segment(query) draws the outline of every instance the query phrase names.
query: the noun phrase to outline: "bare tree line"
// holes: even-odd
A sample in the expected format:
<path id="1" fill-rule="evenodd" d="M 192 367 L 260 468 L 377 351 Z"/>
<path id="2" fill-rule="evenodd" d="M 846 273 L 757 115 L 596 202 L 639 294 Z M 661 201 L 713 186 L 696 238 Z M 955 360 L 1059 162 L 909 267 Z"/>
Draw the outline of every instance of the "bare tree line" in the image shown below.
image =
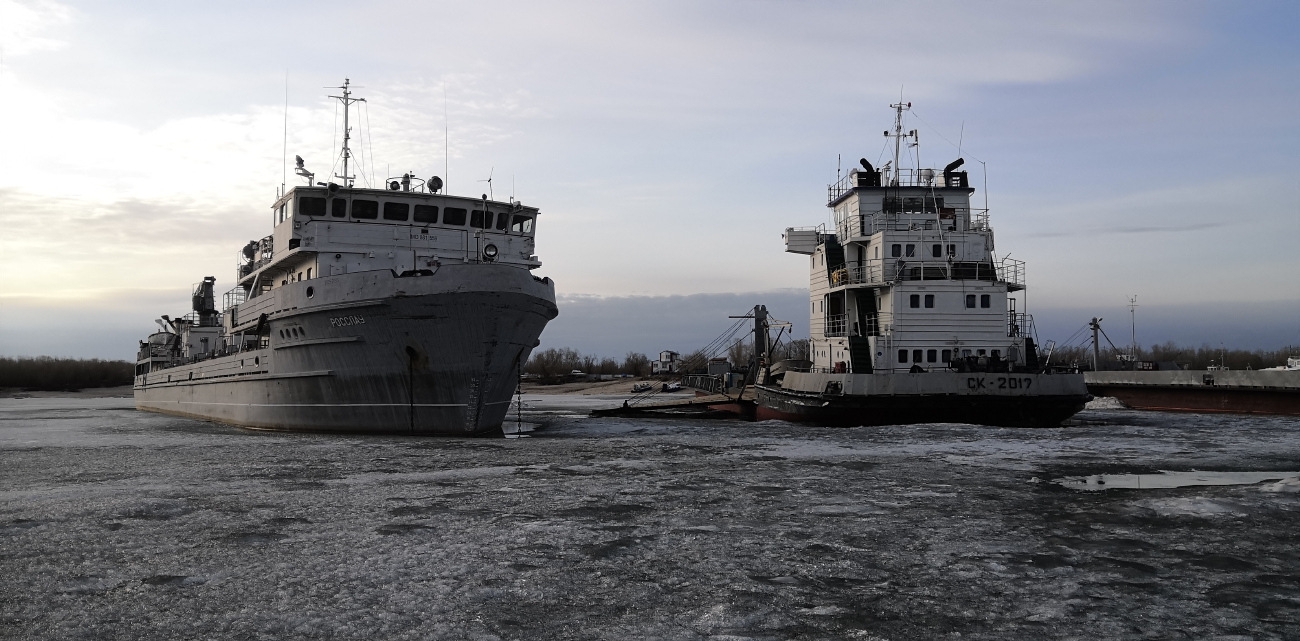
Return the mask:
<path id="1" fill-rule="evenodd" d="M 619 374 L 640 377 L 650 376 L 651 370 L 651 359 L 643 353 L 628 352 L 621 361 L 613 358 L 585 355 L 573 348 L 548 348 L 534 353 L 524 367 L 524 372 L 546 379 L 561 378 L 576 370 L 586 374 L 615 375 Z M 791 341 L 783 341 L 772 350 L 773 362 L 788 359 L 806 359 L 808 352 L 808 339 L 800 339 Z M 715 355 L 698 350 L 681 357 L 681 373 L 702 373 L 706 371 L 708 360 Z M 733 368 L 743 368 L 749 364 L 753 354 L 752 342 L 738 341 L 726 353 Z"/>
<path id="2" fill-rule="evenodd" d="M 1285 365 L 1288 357 L 1300 356 L 1300 346 L 1290 345 L 1274 350 L 1259 349 L 1255 350 L 1228 349 L 1204 344 L 1199 347 L 1180 346 L 1171 341 L 1149 347 L 1138 346 L 1135 357 L 1139 361 L 1174 362 L 1193 370 L 1204 370 L 1211 366 L 1226 366 L 1230 369 L 1260 369 Z M 1051 358 L 1052 365 L 1068 365 L 1073 363 L 1091 370 L 1093 357 L 1091 345 L 1055 348 Z M 1129 350 L 1106 347 L 1100 350 L 1102 364 L 1119 361 L 1121 355 L 1127 355 Z"/>

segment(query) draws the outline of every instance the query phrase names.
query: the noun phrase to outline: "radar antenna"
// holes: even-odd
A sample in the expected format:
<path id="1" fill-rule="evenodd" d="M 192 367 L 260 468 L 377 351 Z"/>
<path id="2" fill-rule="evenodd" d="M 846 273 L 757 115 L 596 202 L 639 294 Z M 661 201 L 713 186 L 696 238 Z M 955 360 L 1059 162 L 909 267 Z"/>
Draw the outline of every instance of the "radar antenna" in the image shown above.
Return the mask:
<path id="1" fill-rule="evenodd" d="M 344 108 L 344 130 L 342 150 L 342 174 L 334 177 L 342 179 L 347 187 L 352 187 L 356 176 L 348 175 L 348 161 L 351 156 L 349 145 L 350 136 L 349 115 L 350 105 L 357 102 L 365 102 L 365 98 L 352 98 L 350 91 L 350 79 L 345 78 L 345 84 L 339 87 L 326 87 L 342 89 L 342 96 L 328 96 L 342 101 Z"/>

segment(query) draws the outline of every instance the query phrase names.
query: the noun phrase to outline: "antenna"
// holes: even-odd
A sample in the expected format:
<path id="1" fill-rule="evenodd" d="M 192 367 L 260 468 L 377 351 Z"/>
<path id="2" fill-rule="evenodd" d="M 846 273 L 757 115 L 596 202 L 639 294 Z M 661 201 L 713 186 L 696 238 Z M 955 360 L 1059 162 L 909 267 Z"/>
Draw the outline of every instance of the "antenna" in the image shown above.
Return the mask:
<path id="1" fill-rule="evenodd" d="M 958 150 L 959 152 L 958 156 L 963 158 L 962 151 L 962 144 L 964 137 L 964 121 L 962 121 L 961 128 L 959 136 Z"/>
<path id="2" fill-rule="evenodd" d="M 340 100 L 344 107 L 344 118 L 342 154 L 343 170 L 342 174 L 334 176 L 341 179 L 346 187 L 352 187 L 355 176 L 348 176 L 348 162 L 351 155 L 349 144 L 350 136 L 349 115 L 350 105 L 357 102 L 365 102 L 365 99 L 351 98 L 350 87 L 350 79 L 346 78 L 342 87 L 326 87 L 342 89 L 342 96 L 328 96 Z"/>
<path id="3" fill-rule="evenodd" d="M 494 165 L 490 170 L 489 178 L 480 180 L 477 182 L 487 182 L 489 189 L 489 196 L 491 196 L 491 200 L 494 200 L 494 194 L 492 190 L 492 183 L 494 171 Z"/>
<path id="4" fill-rule="evenodd" d="M 444 78 L 443 84 L 444 102 L 444 175 L 444 193 L 449 193 L 449 126 L 447 104 L 447 99 L 446 82 Z"/>
<path id="5" fill-rule="evenodd" d="M 289 87 L 289 76 L 286 69 L 285 92 L 284 129 L 282 155 L 282 180 L 281 191 L 283 192 L 287 183 L 287 131 Z"/>

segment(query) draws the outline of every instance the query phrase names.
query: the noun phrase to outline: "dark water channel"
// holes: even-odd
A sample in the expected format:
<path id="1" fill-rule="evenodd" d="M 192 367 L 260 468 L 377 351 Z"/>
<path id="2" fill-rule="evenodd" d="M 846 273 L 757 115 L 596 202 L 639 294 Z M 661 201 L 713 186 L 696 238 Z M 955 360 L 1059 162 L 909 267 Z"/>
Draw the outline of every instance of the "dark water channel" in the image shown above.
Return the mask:
<path id="1" fill-rule="evenodd" d="M 1259 482 L 1143 488 L 1079 488 L 1061 480 L 1171 473 L 1300 471 L 1300 419 L 1131 412 L 1097 403 L 1075 427 L 1035 431 L 952 425 L 818 430 L 781 423 L 585 419 L 585 410 L 611 399 L 526 396 L 525 419 L 543 425 L 527 439 L 349 437 L 262 433 L 137 412 L 127 400 L 4 399 L 0 409 L 0 637 L 20 639 L 341 638 L 390 639 L 1295 639 L 1300 631 L 1300 482 L 1273 473 Z"/>

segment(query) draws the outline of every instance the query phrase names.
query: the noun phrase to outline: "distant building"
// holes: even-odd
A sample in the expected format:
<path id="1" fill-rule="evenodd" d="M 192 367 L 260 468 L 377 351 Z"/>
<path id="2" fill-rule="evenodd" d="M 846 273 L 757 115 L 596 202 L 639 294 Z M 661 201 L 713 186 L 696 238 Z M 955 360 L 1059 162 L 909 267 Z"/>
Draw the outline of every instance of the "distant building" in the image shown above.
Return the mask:
<path id="1" fill-rule="evenodd" d="M 672 351 L 661 351 L 659 355 L 659 360 L 651 362 L 651 375 L 661 375 L 674 374 L 679 372 L 681 365 L 680 353 Z"/>
<path id="2" fill-rule="evenodd" d="M 708 363 L 708 374 L 711 376 L 724 376 L 731 372 L 730 364 L 726 357 L 716 357 L 710 359 Z"/>

